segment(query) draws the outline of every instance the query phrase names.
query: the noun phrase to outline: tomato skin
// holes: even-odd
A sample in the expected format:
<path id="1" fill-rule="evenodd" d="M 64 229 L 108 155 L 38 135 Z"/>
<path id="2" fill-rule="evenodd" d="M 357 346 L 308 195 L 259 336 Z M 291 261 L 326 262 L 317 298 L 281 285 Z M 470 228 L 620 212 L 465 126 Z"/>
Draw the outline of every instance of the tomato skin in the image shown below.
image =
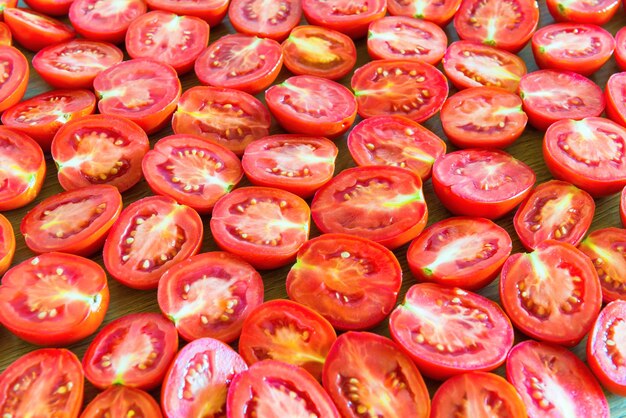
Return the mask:
<path id="1" fill-rule="evenodd" d="M 302 0 L 302 10 L 307 21 L 311 24 L 342 32 L 352 38 L 357 39 L 366 36 L 369 24 L 384 17 L 386 13 L 386 1 L 380 0 L 361 0 L 355 4 L 341 0 Z"/>
<path id="2" fill-rule="evenodd" d="M 74 0 L 24 0 L 24 3 L 34 10 L 40 13 L 45 14 L 49 16 L 60 16 L 67 15 L 69 11 L 71 5 Z"/>
<path id="3" fill-rule="evenodd" d="M 0 46 L 0 62 L 4 62 L 4 71 L 9 73 L 9 77 L 0 83 L 0 113 L 18 103 L 23 97 L 26 91 L 29 79 L 29 63 L 25 56 L 16 48 L 9 46 Z M 10 64 L 9 68 L 7 69 L 7 64 Z"/>
<path id="4" fill-rule="evenodd" d="M 276 41 L 281 42 L 287 38 L 291 30 L 299 24 L 302 16 L 302 8 L 301 1 L 297 0 L 282 0 L 276 4 L 276 10 L 268 9 L 265 3 L 252 0 L 231 0 L 229 11 L 229 19 L 234 29 L 238 32 L 248 35 L 271 39 Z"/>
<path id="5" fill-rule="evenodd" d="M 11 223 L 4 215 L 0 214 L 0 277 L 4 274 L 12 263 L 16 247 L 16 242 L 14 232 Z"/>
<path id="6" fill-rule="evenodd" d="M 149 7 L 154 10 L 161 10 L 185 16 L 194 16 L 204 20 L 212 27 L 218 25 L 223 19 L 227 12 L 229 3 L 228 0 L 211 0 L 207 1 L 185 0 L 146 0 Z"/>
<path id="7" fill-rule="evenodd" d="M 606 102 L 606 113 L 608 118 L 621 125 L 626 127 L 626 106 L 623 101 L 626 97 L 626 72 L 612 74 L 608 79 L 604 93 Z"/>
<path id="8" fill-rule="evenodd" d="M 587 257 L 591 259 L 600 280 L 603 301 L 606 303 L 619 299 L 626 300 L 626 292 L 623 287 L 625 281 L 625 277 L 624 263 L 626 260 L 623 253 L 623 248 L 626 243 L 626 230 L 619 228 L 611 228 L 597 229 L 587 236 L 579 246 L 579 250 L 583 252 Z"/>
<path id="9" fill-rule="evenodd" d="M 625 187 L 621 193 L 620 203 L 619 207 L 620 211 L 620 216 L 622 223 L 623 226 L 626 227 L 626 185 Z"/>
<path id="10" fill-rule="evenodd" d="M 546 0 L 546 4 L 549 12 L 556 22 L 574 22 L 588 24 L 593 24 L 601 26 L 609 22 L 617 12 L 620 4 L 620 0 L 602 0 L 591 3 L 583 1 L 553 0 Z"/>
<path id="11" fill-rule="evenodd" d="M 3 12 L 5 8 L 13 8 L 17 7 L 18 1 L 19 0 L 0 0 L 0 20 L 4 19 L 3 18 Z"/>
<path id="12" fill-rule="evenodd" d="M 388 0 L 387 6 L 389 14 L 393 16 L 407 16 L 433 22 L 439 26 L 444 27 L 448 25 L 461 5 L 462 0 L 446 0 L 435 2 L 420 0 L 402 1 L 404 0 Z"/>
<path id="13" fill-rule="evenodd" d="M 147 7 L 144 0 L 124 0 L 120 2 L 112 3 L 99 0 L 74 0 L 69 10 L 69 19 L 76 31 L 82 36 L 87 39 L 95 41 L 108 42 L 115 44 L 122 43 L 129 25 L 135 19 L 141 15 L 146 13 Z"/>
<path id="14" fill-rule="evenodd" d="M 112 418 L 125 418 L 134 413 L 142 417 L 161 418 L 163 417 L 159 406 L 152 396 L 145 392 L 137 389 L 123 386 L 113 386 L 99 394 L 88 404 L 80 416 L 80 418 L 99 418 L 105 416 Z"/>
<path id="15" fill-rule="evenodd" d="M 12 34 L 10 29 L 6 23 L 0 22 L 0 45 L 3 46 L 12 46 Z"/>
<path id="16" fill-rule="evenodd" d="M 22 8 L 6 8 L 4 11 L 4 21 L 9 27 L 16 41 L 25 48 L 35 52 L 45 47 L 55 44 L 67 41 L 75 37 L 75 30 L 70 26 L 66 25 L 61 22 L 46 15 Z"/>
<path id="17" fill-rule="evenodd" d="M 622 71 L 626 71 L 626 29 L 622 28 L 615 34 L 615 60 L 618 66 Z"/>

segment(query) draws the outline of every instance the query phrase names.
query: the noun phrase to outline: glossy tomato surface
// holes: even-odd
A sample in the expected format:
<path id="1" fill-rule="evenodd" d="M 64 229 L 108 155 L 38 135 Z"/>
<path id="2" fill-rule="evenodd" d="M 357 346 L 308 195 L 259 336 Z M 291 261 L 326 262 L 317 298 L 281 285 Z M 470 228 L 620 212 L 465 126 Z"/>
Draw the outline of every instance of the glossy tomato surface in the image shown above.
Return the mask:
<path id="1" fill-rule="evenodd" d="M 605 93 L 606 103 L 606 113 L 608 118 L 621 125 L 626 127 L 626 72 L 612 74 L 608 79 L 604 93 Z"/>
<path id="2" fill-rule="evenodd" d="M 212 27 L 218 25 L 222 20 L 226 14 L 229 3 L 228 0 L 204 0 L 200 1 L 196 0 L 146 0 L 150 9 L 161 10 L 184 16 L 193 16 L 198 17 L 204 20 Z"/>
<path id="3" fill-rule="evenodd" d="M 96 41 L 109 42 L 116 44 L 123 42 L 128 27 L 132 21 L 147 11 L 147 7 L 144 0 L 117 0 L 113 1 L 97 0 L 74 0 L 69 10 L 69 19 L 73 26 L 80 35 L 87 39 Z"/>
<path id="4" fill-rule="evenodd" d="M 122 386 L 113 386 L 96 396 L 85 408 L 80 417 L 83 418 L 95 418 L 106 417 L 114 418 L 141 417 L 162 418 L 162 414 L 158 403 L 146 392 L 133 388 Z"/>
<path id="5" fill-rule="evenodd" d="M 74 0 L 24 0 L 24 3 L 34 10 L 41 13 L 51 16 L 61 16 L 67 14 L 71 5 Z"/>
<path id="6" fill-rule="evenodd" d="M 596 0 L 592 1 L 582 0 L 546 0 L 546 4 L 549 12 L 556 21 L 563 21 L 583 23 L 588 24 L 603 25 L 609 22 L 616 13 L 621 2 L 618 0 Z"/>
<path id="7" fill-rule="evenodd" d="M 462 0 L 440 0 L 435 2 L 428 0 L 388 0 L 387 5 L 389 14 L 395 16 L 406 16 L 432 22 L 444 28 L 450 22 L 460 6 Z"/>
<path id="8" fill-rule="evenodd" d="M 233 0 L 230 2 L 229 15 L 229 20 L 237 32 L 249 35 L 272 39 L 280 42 L 284 40 L 292 29 L 297 26 L 301 19 L 302 15 L 302 6 L 300 0 L 280 0 L 267 3 L 262 0 Z"/>
<path id="9" fill-rule="evenodd" d="M 386 12 L 386 1 L 382 0 L 302 0 L 302 7 L 305 18 L 311 24 L 339 31 L 355 39 L 361 38 L 367 34 L 369 24 L 385 16 Z"/>
<path id="10" fill-rule="evenodd" d="M 598 275 L 602 289 L 602 295 L 604 302 L 610 302 L 619 299 L 626 300 L 626 289 L 623 288 L 626 281 L 626 257 L 624 253 L 626 246 L 626 230 L 619 228 L 611 228 L 597 229 L 587 236 L 580 245 L 579 249 L 591 259 Z"/>
<path id="11" fill-rule="evenodd" d="M 16 247 L 16 242 L 13 228 L 9 220 L 5 216 L 0 214 L 0 275 L 3 275 L 12 263 Z"/>
<path id="12" fill-rule="evenodd" d="M 23 53 L 19 50 L 10 46 L 0 46 L 0 65 L 3 71 L 0 81 L 0 112 L 5 110 L 18 103 L 23 97 L 26 91 L 29 79 L 29 63 Z"/>
<path id="13" fill-rule="evenodd" d="M 622 71 L 626 71 L 626 29 L 622 28 L 615 34 L 615 43 L 616 41 L 615 50 L 615 60 L 618 66 Z"/>
<path id="14" fill-rule="evenodd" d="M 31 51 L 38 51 L 43 48 L 48 46 L 67 41 L 75 37 L 75 32 L 73 28 L 61 22 L 46 15 L 23 8 L 6 8 L 3 13 L 5 22 L 9 27 L 15 40 L 22 46 Z"/>
<path id="15" fill-rule="evenodd" d="M 11 46 L 13 42 L 11 30 L 10 29 L 6 23 L 0 22 L 0 45 L 7 46 Z"/>

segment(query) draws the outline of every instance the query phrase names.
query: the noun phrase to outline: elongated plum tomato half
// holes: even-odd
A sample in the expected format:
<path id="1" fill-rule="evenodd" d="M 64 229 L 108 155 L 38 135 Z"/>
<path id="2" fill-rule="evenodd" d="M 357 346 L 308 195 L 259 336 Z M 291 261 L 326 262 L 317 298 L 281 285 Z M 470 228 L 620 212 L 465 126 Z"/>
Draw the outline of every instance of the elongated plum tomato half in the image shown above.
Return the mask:
<path id="1" fill-rule="evenodd" d="M 354 39 L 358 39 L 367 35 L 368 26 L 373 22 L 384 17 L 386 13 L 386 1 L 382 0 L 359 0 L 355 1 L 339 0 L 302 0 L 302 7 L 305 18 L 310 24 L 319 26 L 338 31 L 343 33 Z"/>
<path id="2" fill-rule="evenodd" d="M 243 171 L 239 160 L 236 155 L 226 148 L 198 136 L 186 134 L 179 134 L 162 138 L 155 145 L 153 149 L 147 152 L 142 161 L 142 170 L 149 187 L 157 194 L 171 197 L 179 203 L 186 205 L 203 214 L 210 213 L 216 201 L 233 189 L 243 177 Z"/>
<path id="3" fill-rule="evenodd" d="M 605 228 L 596 230 L 587 236 L 580 245 L 579 249 L 591 259 L 598 275 L 601 284 L 603 301 L 608 302 L 619 299 L 626 300 L 626 230 L 619 228 Z"/>
<path id="4" fill-rule="evenodd" d="M 118 0 L 114 1 L 92 0 L 74 0 L 69 11 L 69 19 L 72 25 L 81 36 L 90 40 L 104 42 L 109 42 L 114 44 L 123 43 L 127 29 L 131 22 L 141 15 L 146 13 L 147 9 L 146 3 L 142 0 Z"/>
<path id="5" fill-rule="evenodd" d="M 186 345 L 179 351 L 167 372 L 161 391 L 161 406 L 166 417 L 174 418 L 195 417 L 216 418 L 225 416 L 228 387 L 235 376 L 240 374 L 248 368 L 243 359 L 229 346 L 215 339 L 209 338 L 202 338 L 193 341 Z"/>
<path id="6" fill-rule="evenodd" d="M 156 289 L 160 278 L 165 271 L 175 264 L 196 254 L 200 248 L 203 236 L 202 222 L 197 212 L 188 206 L 178 204 L 172 198 L 161 196 L 151 196 L 133 202 L 123 210 L 118 220 L 111 230 L 106 240 L 103 251 L 103 260 L 109 274 L 123 284 L 136 289 Z"/>
<path id="7" fill-rule="evenodd" d="M 592 24 L 601 26 L 609 22 L 618 10 L 620 4 L 620 0 L 597 0 L 593 1 L 581 0 L 546 0 L 546 4 L 549 12 L 556 22 L 574 22 L 588 24 Z"/>
<path id="8" fill-rule="evenodd" d="M 469 371 L 487 371 L 495 369 L 503 363 L 509 350 L 513 344 L 513 329 L 507 316 L 496 303 L 482 296 L 456 288 L 445 287 L 432 283 L 423 283 L 412 286 L 408 291 L 404 303 L 395 308 L 390 317 L 390 332 L 392 337 L 413 360 L 423 374 L 434 379 L 440 380 Z"/>
<path id="9" fill-rule="evenodd" d="M 122 386 L 113 386 L 99 394 L 89 403 L 81 414 L 80 418 L 97 418 L 110 416 L 112 418 L 133 417 L 137 416 L 140 417 L 163 418 L 159 405 L 150 394 L 138 389 Z"/>
<path id="10" fill-rule="evenodd" d="M 302 6 L 300 0 L 281 0 L 268 3 L 262 0 L 232 0 L 230 4 L 229 13 L 229 19 L 235 30 L 240 33 L 248 35 L 271 39 L 280 42 L 284 40 L 289 35 L 290 31 L 298 25 L 302 16 Z"/>
<path id="11" fill-rule="evenodd" d="M 22 8 L 8 8 L 4 10 L 4 20 L 11 30 L 14 38 L 20 45 L 29 50 L 35 52 L 45 47 L 70 40 L 75 37 L 75 32 L 73 28 L 61 22 L 46 15 Z"/>
<path id="12" fill-rule="evenodd" d="M 0 46 L 0 67 L 3 71 L 0 80 L 0 112 L 1 112 L 17 104 L 23 97 L 26 91 L 29 79 L 29 63 L 25 56 L 16 48 L 9 46 Z"/>
<path id="13" fill-rule="evenodd" d="M 105 272 L 99 265 L 88 259 L 74 255 L 52 252 L 28 259 L 10 269 L 3 277 L 0 289 L 0 321 L 6 328 L 19 337 L 32 344 L 56 346 L 72 344 L 92 334 L 101 325 L 109 304 L 109 293 Z"/>
<path id="14" fill-rule="evenodd" d="M 389 14 L 393 16 L 406 16 L 432 22 L 442 27 L 447 26 L 459 8 L 462 0 L 441 0 L 434 2 L 430 0 L 388 0 L 387 5 Z"/>
<path id="15" fill-rule="evenodd" d="M 387 166 L 369 166 L 352 168 L 342 171 L 316 193 L 311 205 L 314 222 L 323 233 L 343 233 L 360 236 L 379 243 L 391 249 L 395 249 L 416 237 L 425 227 L 428 216 L 428 211 L 424 197 L 420 178 L 410 171 L 399 167 Z"/>
<path id="16" fill-rule="evenodd" d="M 10 364 L 0 376 L 0 411 L 3 415 L 14 417 L 39 416 L 43 417 L 55 416 L 78 417 L 83 401 L 84 379 L 80 362 L 74 353 L 66 349 L 51 348 L 31 351 Z"/>
<path id="17" fill-rule="evenodd" d="M 425 383 L 419 371 L 411 359 L 391 340 L 385 337 L 367 332 L 349 332 L 340 336 L 331 348 L 325 363 L 323 373 L 323 384 L 343 417 L 357 418 L 366 413 L 376 416 L 428 418 L 430 410 L 430 399 Z"/>
<path id="18" fill-rule="evenodd" d="M 606 100 L 606 114 L 609 119 L 621 125 L 626 127 L 626 72 L 612 74 L 608 79 L 604 93 Z"/>
<path id="19" fill-rule="evenodd" d="M 51 145 L 51 154 L 57 166 L 59 183 L 66 190 L 70 190 L 91 185 L 108 184 L 117 187 L 120 192 L 124 192 L 136 184 L 141 178 L 141 160 L 149 149 L 148 137 L 138 125 L 124 118 L 111 115 L 88 115 L 68 122 L 57 131 Z"/>
<path id="20" fill-rule="evenodd" d="M 40 13 L 45 14 L 51 16 L 60 16 L 67 15 L 70 7 L 73 0 L 24 0 L 24 3 L 32 9 Z"/>
<path id="21" fill-rule="evenodd" d="M 218 25 L 223 19 L 227 12 L 229 2 L 225 0 L 146 0 L 148 6 L 153 10 L 162 10 L 184 16 L 194 16 L 203 19 L 212 27 Z"/>
<path id="22" fill-rule="evenodd" d="M 609 406 L 602 389 L 588 368 L 575 354 L 563 347 L 534 341 L 524 341 L 513 347 L 508 356 L 506 364 L 506 372 L 507 380 L 514 386 L 524 402 L 529 417 L 562 416 L 572 416 L 606 418 L 610 417 Z"/>
<path id="23" fill-rule="evenodd" d="M 324 78 L 302 75 L 289 78 L 282 83 L 271 87 L 265 92 L 266 102 L 271 112 L 285 130 L 291 133 L 315 136 L 323 136 L 331 139 L 344 134 L 351 126 L 356 118 L 357 108 L 357 101 L 349 89 L 336 82 Z"/>
<path id="24" fill-rule="evenodd" d="M 164 273 L 159 282 L 158 293 L 158 302 L 162 313 L 173 322 L 182 338 L 188 341 L 209 337 L 228 343 L 238 338 L 244 321 L 252 311 L 263 302 L 263 282 L 259 273 L 249 264 L 238 257 L 225 252 L 209 252 L 194 256 L 173 266 Z"/>
<path id="25" fill-rule="evenodd" d="M 287 275 L 286 289 L 290 299 L 307 306 L 325 317 L 336 329 L 347 330 L 368 329 L 384 320 L 395 305 L 402 282 L 402 271 L 399 263 L 394 254 L 387 248 L 370 240 L 352 235 L 331 233 L 322 235 L 306 242 L 298 253 L 297 260 Z"/>
<path id="26" fill-rule="evenodd" d="M 0 276 L 4 274 L 11 264 L 15 253 L 16 243 L 14 232 L 10 221 L 5 216 L 0 214 Z"/>

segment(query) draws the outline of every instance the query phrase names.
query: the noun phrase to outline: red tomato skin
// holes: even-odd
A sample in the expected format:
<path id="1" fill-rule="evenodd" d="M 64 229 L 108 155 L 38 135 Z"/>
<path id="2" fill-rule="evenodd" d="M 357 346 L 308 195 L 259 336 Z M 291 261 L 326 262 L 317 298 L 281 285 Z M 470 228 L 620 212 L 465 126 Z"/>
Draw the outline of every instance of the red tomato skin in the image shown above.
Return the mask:
<path id="1" fill-rule="evenodd" d="M 615 35 L 615 40 L 616 44 L 614 57 L 616 62 L 618 66 L 622 71 L 626 71 L 626 27 L 620 29 Z"/>
<path id="2" fill-rule="evenodd" d="M 391 16 L 406 16 L 432 22 L 443 28 L 447 26 L 452 20 L 455 14 L 458 10 L 463 0 L 445 0 L 442 2 L 428 2 L 416 1 L 404 2 L 400 0 L 388 0 L 388 11 Z M 421 6 L 426 6 L 435 9 L 433 10 L 426 9 L 417 11 L 414 5 Z"/>
<path id="3" fill-rule="evenodd" d="M 336 15 L 332 12 L 321 7 L 327 1 L 315 0 L 302 0 L 302 8 L 305 18 L 310 24 L 324 27 L 344 33 L 353 39 L 358 39 L 367 35 L 369 24 L 384 17 L 386 13 L 386 1 L 375 0 L 364 1 L 352 7 L 362 7 L 360 13 L 347 15 L 340 12 Z M 342 5 L 340 0 L 331 0 L 330 4 Z M 331 9 L 331 6 L 325 6 L 326 9 Z"/>
<path id="4" fill-rule="evenodd" d="M 9 76 L 0 87 L 0 113 L 18 103 L 23 97 L 28 86 L 30 66 L 28 61 L 24 55 L 16 48 L 9 46 L 0 46 L 0 60 L 12 62 L 13 66 L 13 70 Z"/>
<path id="5" fill-rule="evenodd" d="M 610 21 L 618 10 L 620 4 L 620 0 L 602 0 L 595 2 L 596 4 L 583 2 L 579 1 L 582 5 L 574 3 L 575 8 L 571 8 L 570 1 L 556 0 L 546 0 L 546 4 L 549 12 L 556 22 L 574 22 L 588 24 L 594 24 L 600 26 L 604 25 Z M 589 10 L 584 10 L 585 5 Z"/>
<path id="6" fill-rule="evenodd" d="M 14 232 L 11 223 L 4 215 L 0 214 L 0 277 L 4 274 L 12 263 L 16 247 L 16 242 Z"/>
<path id="7" fill-rule="evenodd" d="M 11 31 L 9 27 L 6 23 L 0 21 L 0 45 L 5 46 L 12 46 L 12 35 Z"/>
<path id="8" fill-rule="evenodd" d="M 606 115 L 613 121 L 625 127 L 626 127 L 626 106 L 622 100 L 626 94 L 626 72 L 619 73 L 615 73 L 610 76 L 608 80 L 604 91 L 606 103 Z"/>
<path id="9" fill-rule="evenodd" d="M 35 52 L 40 50 L 45 47 L 58 43 L 68 41 L 75 37 L 75 32 L 73 28 L 57 20 L 42 14 L 27 9 L 17 8 L 8 8 L 4 10 L 4 20 L 9 27 L 16 41 L 25 48 Z M 54 28 L 37 26 L 29 21 L 32 19 L 46 20 L 46 23 L 54 26 Z"/>
<path id="10" fill-rule="evenodd" d="M 74 0 L 24 0 L 24 3 L 34 10 L 40 13 L 45 14 L 49 16 L 60 16 L 67 15 L 69 11 L 71 5 Z"/>
<path id="11" fill-rule="evenodd" d="M 626 188 L 625 186 L 623 190 L 622 188 L 619 210 L 620 208 L 620 216 L 622 223 L 625 229 L 626 227 Z"/>
<path id="12" fill-rule="evenodd" d="M 301 20 L 302 14 L 302 5 L 300 0 L 288 0 L 281 3 L 285 8 L 285 10 L 281 9 L 266 21 L 266 16 L 260 16 L 254 12 L 254 2 L 245 0 L 231 0 L 229 11 L 229 19 L 233 27 L 237 32 L 248 35 L 271 39 L 280 42 L 284 41 L 289 35 L 292 29 L 296 27 Z M 275 19 L 279 22 L 275 25 L 271 23 L 271 19 Z M 246 10 L 249 6 L 252 10 Z"/>
<path id="13" fill-rule="evenodd" d="M 144 0 L 124 0 L 127 7 L 124 12 L 131 10 L 131 16 L 126 16 L 126 18 L 115 26 L 105 20 L 111 20 L 110 16 L 103 16 L 104 22 L 97 24 L 88 20 L 87 15 L 92 14 L 98 14 L 98 11 L 92 12 L 98 0 L 74 0 L 69 10 L 69 19 L 78 34 L 87 39 L 95 41 L 106 42 L 117 44 L 124 42 L 126 32 L 132 20 L 147 12 L 147 7 Z"/>
<path id="14" fill-rule="evenodd" d="M 185 16 L 192 16 L 200 18 L 208 23 L 210 27 L 217 26 L 224 18 L 228 10 L 229 0 L 198 1 L 196 0 L 187 1 L 183 0 L 146 0 L 148 7 L 153 10 L 161 10 Z M 205 5 L 202 3 L 210 3 Z"/>

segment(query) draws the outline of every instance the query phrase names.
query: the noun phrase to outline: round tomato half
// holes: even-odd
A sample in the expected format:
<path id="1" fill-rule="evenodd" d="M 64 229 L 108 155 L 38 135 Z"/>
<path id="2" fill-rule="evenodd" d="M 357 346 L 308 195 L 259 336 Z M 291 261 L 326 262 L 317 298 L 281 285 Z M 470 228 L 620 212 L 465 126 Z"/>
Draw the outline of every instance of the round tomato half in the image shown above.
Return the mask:
<path id="1" fill-rule="evenodd" d="M 594 231 L 586 237 L 584 241 L 580 244 L 579 249 L 592 260 L 601 283 L 603 300 L 609 302 L 619 299 L 626 300 L 626 254 L 624 253 L 626 249 L 626 230 L 619 228 L 605 228 Z"/>
<path id="2" fill-rule="evenodd" d="M 71 4 L 75 0 L 24 0 L 24 3 L 34 10 L 41 13 L 51 16 L 60 16 L 67 15 Z"/>
<path id="3" fill-rule="evenodd" d="M 546 0 L 546 4 L 549 12 L 556 21 L 565 21 L 599 25 L 603 25 L 609 22 L 618 10 L 620 4 L 620 0 L 596 0 L 592 1 L 584 0 Z"/>
<path id="4" fill-rule="evenodd" d="M 369 24 L 384 17 L 386 13 L 386 0 L 302 0 L 302 7 L 304 15 L 307 21 L 312 24 L 341 32 L 355 39 L 363 37 L 367 34 Z"/>
<path id="5" fill-rule="evenodd" d="M 606 103 L 606 113 L 608 118 L 621 125 L 626 127 L 626 72 L 612 74 L 608 79 L 604 93 L 605 93 Z"/>
<path id="6" fill-rule="evenodd" d="M 126 418 L 130 417 L 151 418 L 162 418 L 162 414 L 159 406 L 152 396 L 145 392 L 137 389 L 123 386 L 113 386 L 98 395 L 87 405 L 79 418 Z"/>
<path id="7" fill-rule="evenodd" d="M 0 213 L 0 277 L 4 274 L 11 264 L 15 253 L 16 243 L 14 232 L 10 221 Z"/>
<path id="8" fill-rule="evenodd" d="M 162 10 L 184 16 L 195 16 L 204 20 L 212 27 L 218 25 L 226 15 L 229 3 L 228 0 L 146 0 L 149 7 L 155 10 Z"/>
<path id="9" fill-rule="evenodd" d="M 42 14 L 23 8 L 6 8 L 4 11 L 4 20 L 9 27 L 15 40 L 25 48 L 35 52 L 45 47 L 59 43 L 68 41 L 76 36 L 73 28 L 61 22 L 46 15 Z"/>
<path id="10" fill-rule="evenodd" d="M 229 19 L 236 31 L 245 34 L 265 38 L 269 38 L 280 42 L 284 40 L 292 29 L 297 26 L 301 19 L 302 15 L 302 6 L 300 0 L 281 0 L 269 2 L 269 3 L 262 0 L 232 0 L 230 4 L 229 13 Z"/>
<path id="11" fill-rule="evenodd" d="M 433 22 L 442 27 L 447 26 L 459 8 L 462 0 L 440 0 L 436 1 L 426 0 L 388 0 L 387 4 L 388 10 L 390 15 L 399 16 L 407 16 Z"/>
<path id="12" fill-rule="evenodd" d="M 131 22 L 147 11 L 145 0 L 74 0 L 69 10 L 69 19 L 73 26 L 80 35 L 90 40 L 106 42 L 110 42 L 115 44 L 123 42 L 127 30 Z"/>
<path id="13" fill-rule="evenodd" d="M 9 46 L 0 46 L 0 67 L 2 70 L 2 74 L 0 78 L 0 113 L 18 103 L 23 97 L 26 91 L 29 79 L 29 63 L 25 56 L 16 48 Z"/>

